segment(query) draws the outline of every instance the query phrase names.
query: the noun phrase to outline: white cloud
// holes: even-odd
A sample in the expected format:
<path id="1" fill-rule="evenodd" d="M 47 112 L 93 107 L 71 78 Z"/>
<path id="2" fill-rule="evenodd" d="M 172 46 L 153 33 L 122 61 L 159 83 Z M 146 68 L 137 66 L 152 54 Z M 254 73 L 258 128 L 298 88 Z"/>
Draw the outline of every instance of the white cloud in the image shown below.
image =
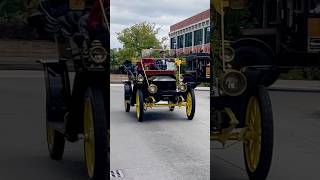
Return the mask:
<path id="1" fill-rule="evenodd" d="M 145 0 L 111 0 L 110 4 L 111 20 L 111 48 L 117 48 L 123 46 L 118 42 L 116 33 L 119 32 L 125 28 L 137 23 L 145 21 L 155 24 L 162 29 L 159 34 L 159 39 L 165 36 L 168 36 L 170 26 L 176 23 L 192 16 L 206 10 L 210 8 L 210 0 Z"/>

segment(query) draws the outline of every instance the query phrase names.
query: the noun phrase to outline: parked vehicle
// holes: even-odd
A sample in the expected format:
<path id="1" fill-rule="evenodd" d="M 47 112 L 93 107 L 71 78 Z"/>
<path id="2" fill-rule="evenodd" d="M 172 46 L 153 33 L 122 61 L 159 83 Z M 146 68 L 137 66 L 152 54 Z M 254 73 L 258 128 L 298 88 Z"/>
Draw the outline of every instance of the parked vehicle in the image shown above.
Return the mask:
<path id="1" fill-rule="evenodd" d="M 65 141 L 75 142 L 81 139 L 84 143 L 85 160 L 88 176 L 93 179 L 106 179 L 107 175 L 110 149 L 109 142 L 109 126 L 107 114 L 109 107 L 107 81 L 108 79 L 106 67 L 109 57 L 109 1 L 100 0 L 90 1 L 81 0 L 75 1 L 40 1 L 39 11 L 31 16 L 29 19 L 30 24 L 37 28 L 40 32 L 49 34 L 54 38 L 57 45 L 59 58 L 52 61 L 43 60 L 39 61 L 43 65 L 45 78 L 46 94 L 46 126 L 48 150 L 51 158 L 55 160 L 61 160 L 64 152 Z M 66 63 L 70 62 L 74 65 L 75 77 L 72 84 L 70 80 L 69 75 L 69 70 Z M 69 86 L 73 84 L 73 89 Z"/>
<path id="2" fill-rule="evenodd" d="M 223 34 L 225 38 L 224 42 L 234 49 L 236 55 L 234 63 L 241 67 L 259 65 L 267 65 L 275 67 L 276 71 L 268 71 L 261 77 L 260 82 L 267 87 L 274 83 L 277 79 L 280 72 L 287 72 L 288 70 L 300 68 L 320 65 L 320 14 L 319 10 L 320 4 L 318 0 L 262 0 L 258 1 L 254 0 L 224 0 L 224 3 L 219 3 L 223 1 L 213 0 L 212 2 L 214 10 L 212 14 L 212 19 L 216 19 L 215 24 L 217 28 L 214 30 L 220 35 L 222 25 L 225 30 Z M 224 8 L 225 14 L 223 20 L 224 24 L 221 23 L 220 17 L 222 5 Z"/>
<path id="3" fill-rule="evenodd" d="M 211 75 L 211 66 L 210 68 L 211 59 L 210 54 L 206 53 L 193 53 L 185 57 L 186 59 L 186 68 L 184 76 L 186 81 L 189 81 L 197 83 L 210 83 Z"/>

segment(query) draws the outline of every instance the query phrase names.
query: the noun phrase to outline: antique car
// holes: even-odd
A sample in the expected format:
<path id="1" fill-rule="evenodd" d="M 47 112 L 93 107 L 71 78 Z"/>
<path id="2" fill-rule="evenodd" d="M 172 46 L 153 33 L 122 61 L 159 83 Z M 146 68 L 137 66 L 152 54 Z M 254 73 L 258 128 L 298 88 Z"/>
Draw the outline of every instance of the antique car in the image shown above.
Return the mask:
<path id="1" fill-rule="evenodd" d="M 213 81 L 212 86 L 213 92 L 210 98 L 211 103 L 210 136 L 211 141 L 217 146 L 221 144 L 223 148 L 227 148 L 231 143 L 238 142 L 243 143 L 243 151 L 246 170 L 250 180 L 263 180 L 267 178 L 271 164 L 273 148 L 273 115 L 270 97 L 266 86 L 270 85 L 274 79 L 265 79 L 270 75 L 276 73 L 273 65 L 268 63 L 264 64 L 247 63 L 242 61 L 249 60 L 252 62 L 261 60 L 261 54 L 264 58 L 268 58 L 261 53 L 255 53 L 257 46 L 249 47 L 241 43 L 236 46 L 233 46 L 235 42 L 231 38 L 230 31 L 232 18 L 228 15 L 234 11 L 237 17 L 239 9 L 246 7 L 247 0 L 226 0 L 222 1 L 218 0 L 212 0 L 212 9 L 211 18 L 216 20 L 213 26 L 215 27 L 212 38 L 214 48 L 214 62 L 212 63 L 213 73 Z M 232 31 L 235 37 L 239 31 Z"/>
<path id="2" fill-rule="evenodd" d="M 109 158 L 109 140 L 108 105 L 109 100 L 107 84 L 108 76 L 106 68 L 108 56 L 109 44 L 109 22 L 108 13 L 109 2 L 102 0 L 89 1 L 79 1 L 70 1 L 70 4 L 63 1 L 40 1 L 38 12 L 29 17 L 29 24 L 43 32 L 47 33 L 54 37 L 57 47 L 59 57 L 55 60 L 40 60 L 39 62 L 43 65 L 46 91 L 46 126 L 47 144 L 50 157 L 54 160 L 61 160 L 63 156 L 66 140 L 73 143 L 83 139 L 84 145 L 84 156 L 88 176 L 93 179 L 100 180 L 106 179 L 107 175 Z M 69 74 L 70 70 L 68 64 L 73 65 L 75 74 L 74 78 L 69 78 Z"/>
<path id="3" fill-rule="evenodd" d="M 154 54 L 158 55 L 165 52 L 164 50 L 148 49 L 142 51 L 142 58 L 135 66 L 125 65 L 126 71 L 128 74 L 128 80 L 124 82 L 124 103 L 126 112 L 129 112 L 131 106 L 136 106 L 136 116 L 139 122 L 144 121 L 144 112 L 148 109 L 156 107 L 168 107 L 170 111 L 173 111 L 175 107 L 185 107 L 187 118 L 192 121 L 195 113 L 195 105 L 194 82 L 183 83 L 183 78 L 180 73 L 180 68 L 181 60 L 176 58 L 169 58 L 165 57 L 155 58 Z"/>
<path id="4" fill-rule="evenodd" d="M 211 78 L 211 70 L 210 65 L 211 59 L 210 54 L 206 53 L 193 53 L 185 57 L 186 61 L 186 68 L 184 74 L 184 80 L 186 81 L 198 83 L 209 83 Z"/>

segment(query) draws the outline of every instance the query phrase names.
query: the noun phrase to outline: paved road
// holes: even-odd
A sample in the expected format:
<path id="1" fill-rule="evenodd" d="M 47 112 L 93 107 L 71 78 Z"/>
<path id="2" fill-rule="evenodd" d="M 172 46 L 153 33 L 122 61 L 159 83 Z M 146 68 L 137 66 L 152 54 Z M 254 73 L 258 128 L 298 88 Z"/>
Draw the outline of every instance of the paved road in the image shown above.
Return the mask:
<path id="1" fill-rule="evenodd" d="M 208 108 L 207 95 L 205 91 L 197 91 L 198 100 L 196 117 L 195 121 L 186 121 L 184 110 L 169 113 L 166 109 L 147 111 L 146 116 L 146 121 L 140 124 L 136 121 L 133 111 L 129 113 L 123 112 L 122 97 L 122 89 L 118 87 L 111 87 L 112 94 L 111 115 L 111 169 L 122 169 L 127 179 L 202 179 L 208 179 L 209 135 Z M 80 142 L 75 144 L 67 143 L 64 159 L 60 162 L 50 160 L 47 152 L 45 136 L 45 111 L 44 84 L 41 72 L 9 71 L 0 71 L 0 118 L 1 122 L 0 131 L 0 179 L 9 180 L 23 179 L 28 180 L 42 179 L 55 180 L 75 180 L 87 179 L 83 157 L 83 146 Z M 271 94 L 274 111 L 275 127 L 275 146 L 273 164 L 269 178 L 271 180 L 289 179 L 294 180 L 306 179 L 311 180 L 318 180 L 320 152 L 320 93 L 281 92 L 273 91 Z M 214 158 L 211 175 L 215 180 L 247 180 L 242 160 L 241 144 L 226 150 L 216 150 L 210 155 Z"/>
<path id="2" fill-rule="evenodd" d="M 285 92 L 271 92 L 274 115 L 275 127 L 275 141 L 274 154 L 272 166 L 268 180 L 282 180 L 280 179 L 297 180 L 305 179 L 312 180 L 316 180 L 320 179 L 319 169 L 320 155 L 320 93 Z M 222 150 L 212 149 L 211 154 L 213 158 L 211 173 L 213 173 L 214 180 L 248 180 L 244 168 L 242 145 L 238 144 L 228 149 Z M 212 147 L 217 148 L 219 145 L 211 143 Z"/>
<path id="3" fill-rule="evenodd" d="M 45 135 L 45 99 L 44 82 L 41 72 L 34 72 L 0 71 L 0 118 L 1 122 L 0 129 L 0 179 L 5 180 L 18 180 L 16 179 L 33 180 L 43 179 L 50 180 L 83 180 L 87 179 L 83 155 L 83 146 L 80 142 L 75 144 L 67 143 L 65 155 L 63 160 L 59 162 L 50 160 L 47 151 Z"/>
<path id="4" fill-rule="evenodd" d="M 113 86 L 111 89 L 111 169 L 119 169 L 123 171 L 126 180 L 206 180 L 210 180 L 210 156 L 209 133 L 209 91 L 196 91 L 196 97 L 197 107 L 195 117 L 193 121 L 187 120 L 185 113 L 185 109 L 176 110 L 172 113 L 166 108 L 161 108 L 150 110 L 145 113 L 145 122 L 139 123 L 135 117 L 135 108 L 132 108 L 130 113 L 124 112 L 123 99 L 123 90 L 122 86 Z"/>

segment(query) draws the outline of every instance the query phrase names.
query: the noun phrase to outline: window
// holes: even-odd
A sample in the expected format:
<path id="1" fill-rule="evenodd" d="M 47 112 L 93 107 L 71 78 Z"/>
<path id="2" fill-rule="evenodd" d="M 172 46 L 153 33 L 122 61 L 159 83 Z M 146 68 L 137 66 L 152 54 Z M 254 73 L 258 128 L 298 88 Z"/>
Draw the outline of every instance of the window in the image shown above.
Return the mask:
<path id="1" fill-rule="evenodd" d="M 171 41 L 170 46 L 171 49 L 175 49 L 176 38 L 174 37 L 175 38 L 171 38 L 170 43 Z"/>
<path id="2" fill-rule="evenodd" d="M 206 27 L 204 30 L 205 32 L 205 43 L 204 41 L 205 44 L 210 43 L 210 27 Z"/>
<path id="3" fill-rule="evenodd" d="M 185 47 L 189 47 L 192 46 L 192 32 L 185 34 Z"/>
<path id="4" fill-rule="evenodd" d="M 201 45 L 203 42 L 202 37 L 203 39 L 203 29 L 199 29 L 201 30 L 194 31 L 194 45 L 196 46 L 197 45 Z"/>
<path id="5" fill-rule="evenodd" d="M 184 45 L 183 39 L 183 35 L 181 35 L 177 37 L 177 46 L 178 50 L 179 48 L 183 48 L 183 43 Z"/>

